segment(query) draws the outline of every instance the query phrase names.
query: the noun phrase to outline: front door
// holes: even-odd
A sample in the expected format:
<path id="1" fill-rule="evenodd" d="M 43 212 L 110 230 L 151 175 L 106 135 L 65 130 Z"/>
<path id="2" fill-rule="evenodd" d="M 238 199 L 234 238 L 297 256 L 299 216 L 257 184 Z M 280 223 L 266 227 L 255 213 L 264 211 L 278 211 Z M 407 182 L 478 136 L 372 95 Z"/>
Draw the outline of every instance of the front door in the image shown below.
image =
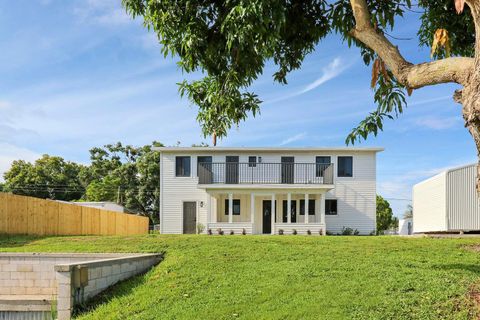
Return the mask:
<path id="1" fill-rule="evenodd" d="M 271 200 L 263 200 L 262 217 L 263 215 L 262 226 L 262 233 L 265 234 L 271 234 L 272 228 L 272 211 Z M 275 208 L 276 206 L 276 200 L 275 202 Z"/>
<path id="2" fill-rule="evenodd" d="M 183 205 L 183 233 L 186 234 L 195 234 L 196 232 L 196 202 L 184 202 Z"/>
<path id="3" fill-rule="evenodd" d="M 230 184 L 238 184 L 239 180 L 239 156 L 226 156 L 226 170 L 225 175 L 226 175 L 225 179 L 225 183 Z"/>
<path id="4" fill-rule="evenodd" d="M 281 183 L 286 184 L 293 184 L 294 182 L 294 157 L 281 157 Z"/>

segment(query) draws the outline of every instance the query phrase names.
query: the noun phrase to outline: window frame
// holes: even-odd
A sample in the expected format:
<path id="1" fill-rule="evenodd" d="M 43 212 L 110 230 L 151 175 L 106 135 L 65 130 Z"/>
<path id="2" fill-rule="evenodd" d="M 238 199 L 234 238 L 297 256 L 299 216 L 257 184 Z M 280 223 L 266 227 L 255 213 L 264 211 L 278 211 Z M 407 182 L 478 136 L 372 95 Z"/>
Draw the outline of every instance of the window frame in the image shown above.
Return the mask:
<path id="1" fill-rule="evenodd" d="M 325 199 L 325 215 L 332 216 L 338 216 L 338 199 Z M 327 202 L 334 202 L 335 204 L 336 209 L 335 213 L 331 213 L 333 211 L 329 211 L 330 213 L 327 213 Z"/>
<path id="2" fill-rule="evenodd" d="M 314 199 L 309 199 L 309 216 L 315 216 L 315 204 L 316 200 Z M 299 208 L 299 215 L 303 216 L 305 211 L 305 199 L 300 199 Z M 312 204 L 313 202 L 313 206 Z M 303 207 L 302 205 L 303 203 Z"/>
<path id="3" fill-rule="evenodd" d="M 248 167 L 256 167 L 257 165 L 257 156 L 248 156 Z M 254 161 L 251 161 L 253 157 Z"/>
<path id="4" fill-rule="evenodd" d="M 330 164 L 332 164 L 332 156 L 316 156 L 315 159 L 316 168 L 315 173 L 316 177 L 323 177 L 325 169 L 323 170 L 319 170 L 321 169 L 317 166 L 319 165 Z M 320 158 L 328 158 L 329 160 L 329 162 L 327 163 L 319 163 L 318 160 Z"/>
<path id="5" fill-rule="evenodd" d="M 232 215 L 241 215 L 241 203 L 240 199 L 231 199 L 233 200 L 232 202 L 233 206 Z M 229 215 L 229 198 L 225 199 L 225 215 Z M 236 201 L 238 204 L 238 213 L 235 213 L 235 211 Z"/>
<path id="6" fill-rule="evenodd" d="M 347 156 L 337 156 L 337 177 L 344 178 L 353 178 L 354 176 L 354 157 L 350 155 L 345 155 Z M 342 158 L 350 158 L 351 160 L 351 175 L 345 175 L 345 171 L 344 169 L 342 176 L 340 173 L 340 159 Z"/>
<path id="7" fill-rule="evenodd" d="M 192 165 L 191 156 L 175 156 L 175 177 L 191 177 L 192 173 Z M 188 166 L 184 167 L 184 163 L 183 161 L 181 162 L 183 171 L 184 172 L 180 174 L 179 170 L 179 164 L 178 160 L 181 159 L 188 159 Z M 188 168 L 188 174 L 185 173 L 185 168 Z"/>

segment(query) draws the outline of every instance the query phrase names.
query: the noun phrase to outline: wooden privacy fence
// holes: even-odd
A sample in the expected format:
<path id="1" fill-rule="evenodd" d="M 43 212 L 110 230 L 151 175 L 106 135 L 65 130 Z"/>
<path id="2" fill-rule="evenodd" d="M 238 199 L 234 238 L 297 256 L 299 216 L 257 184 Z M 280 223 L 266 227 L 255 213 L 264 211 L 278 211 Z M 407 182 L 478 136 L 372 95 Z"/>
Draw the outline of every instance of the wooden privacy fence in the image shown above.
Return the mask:
<path id="1" fill-rule="evenodd" d="M 123 235 L 144 234 L 148 233 L 149 219 L 145 217 L 122 213 L 104 210 L 72 204 L 4 193 L 0 193 L 0 234 L 21 234 L 44 235 Z"/>

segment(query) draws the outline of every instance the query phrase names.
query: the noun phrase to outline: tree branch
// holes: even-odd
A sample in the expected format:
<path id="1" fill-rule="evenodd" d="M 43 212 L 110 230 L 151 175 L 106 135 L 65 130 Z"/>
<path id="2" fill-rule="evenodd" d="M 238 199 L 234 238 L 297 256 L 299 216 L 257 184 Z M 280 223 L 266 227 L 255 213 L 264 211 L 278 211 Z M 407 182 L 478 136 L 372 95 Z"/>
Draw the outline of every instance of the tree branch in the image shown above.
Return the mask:
<path id="1" fill-rule="evenodd" d="M 397 47 L 392 44 L 384 35 L 376 31 L 372 26 L 371 19 L 366 0 L 350 0 L 356 23 L 355 29 L 351 30 L 351 35 L 377 53 L 379 57 L 383 60 L 398 81 L 409 88 L 416 89 L 424 86 L 450 82 L 455 82 L 463 85 L 467 84 L 474 67 L 474 59 L 461 57 L 457 58 L 447 58 L 427 63 L 417 64 L 415 65 L 407 61 L 400 53 Z"/>

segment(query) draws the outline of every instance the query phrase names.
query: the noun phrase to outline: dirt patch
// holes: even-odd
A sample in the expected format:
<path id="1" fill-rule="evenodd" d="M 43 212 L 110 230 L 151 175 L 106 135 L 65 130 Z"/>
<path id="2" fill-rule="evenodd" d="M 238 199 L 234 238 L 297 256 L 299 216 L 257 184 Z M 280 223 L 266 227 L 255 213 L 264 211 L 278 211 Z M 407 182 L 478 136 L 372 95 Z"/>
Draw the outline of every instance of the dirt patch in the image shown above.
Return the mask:
<path id="1" fill-rule="evenodd" d="M 475 244 L 471 245 L 466 245 L 462 246 L 463 248 L 467 250 L 476 252 L 480 252 L 480 244 Z"/>
<path id="2" fill-rule="evenodd" d="M 471 314 L 473 319 L 478 319 L 480 320 L 480 284 L 476 284 L 471 286 L 468 292 L 468 299 L 471 305 Z"/>

